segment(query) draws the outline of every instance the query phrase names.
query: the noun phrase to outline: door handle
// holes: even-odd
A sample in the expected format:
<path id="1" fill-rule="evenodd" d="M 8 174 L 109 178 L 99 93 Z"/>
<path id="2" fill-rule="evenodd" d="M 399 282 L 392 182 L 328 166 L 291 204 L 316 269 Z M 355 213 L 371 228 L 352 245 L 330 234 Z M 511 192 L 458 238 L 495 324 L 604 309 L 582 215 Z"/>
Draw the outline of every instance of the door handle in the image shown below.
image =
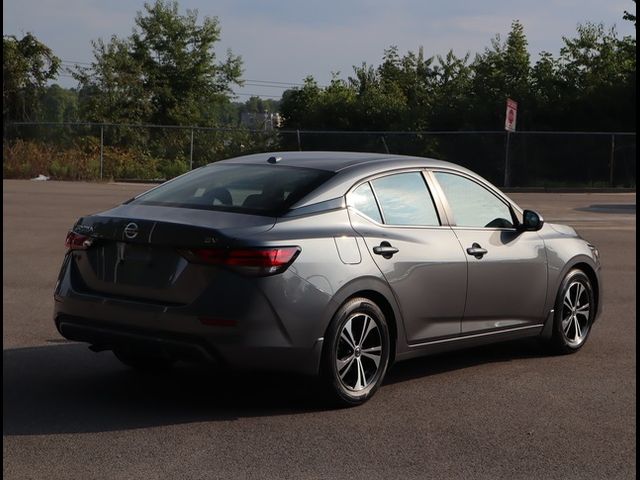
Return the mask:
<path id="1" fill-rule="evenodd" d="M 473 242 L 472 247 L 466 249 L 466 250 L 468 254 L 473 256 L 478 259 L 481 259 L 484 255 L 488 253 L 488 251 L 480 246 L 478 243 L 474 243 Z"/>
<path id="2" fill-rule="evenodd" d="M 398 248 L 391 246 L 390 242 L 383 241 L 380 245 L 373 248 L 373 252 L 378 255 L 382 255 L 386 259 L 392 258 L 391 257 L 400 250 Z"/>

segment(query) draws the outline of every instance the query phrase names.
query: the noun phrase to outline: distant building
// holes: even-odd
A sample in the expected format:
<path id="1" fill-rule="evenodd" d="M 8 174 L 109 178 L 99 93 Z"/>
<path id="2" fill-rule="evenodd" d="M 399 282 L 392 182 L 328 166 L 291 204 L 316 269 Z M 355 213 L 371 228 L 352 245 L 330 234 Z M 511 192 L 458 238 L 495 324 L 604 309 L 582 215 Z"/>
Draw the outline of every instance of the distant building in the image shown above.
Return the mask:
<path id="1" fill-rule="evenodd" d="M 260 113 L 245 112 L 241 114 L 241 125 L 242 125 L 250 129 L 259 130 L 272 130 L 275 128 L 279 128 L 282 124 L 282 118 L 279 113 L 270 113 L 268 112 Z"/>

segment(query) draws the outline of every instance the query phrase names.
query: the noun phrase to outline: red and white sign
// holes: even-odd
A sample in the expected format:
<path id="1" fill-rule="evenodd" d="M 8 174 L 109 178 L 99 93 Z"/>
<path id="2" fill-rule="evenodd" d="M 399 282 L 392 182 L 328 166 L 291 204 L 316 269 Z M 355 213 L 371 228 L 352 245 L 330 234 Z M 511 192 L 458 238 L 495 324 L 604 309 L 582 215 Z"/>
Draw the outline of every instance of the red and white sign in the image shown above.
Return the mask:
<path id="1" fill-rule="evenodd" d="M 517 108 L 517 102 L 511 99 L 507 99 L 506 108 L 505 126 L 505 130 L 512 132 L 516 130 Z"/>

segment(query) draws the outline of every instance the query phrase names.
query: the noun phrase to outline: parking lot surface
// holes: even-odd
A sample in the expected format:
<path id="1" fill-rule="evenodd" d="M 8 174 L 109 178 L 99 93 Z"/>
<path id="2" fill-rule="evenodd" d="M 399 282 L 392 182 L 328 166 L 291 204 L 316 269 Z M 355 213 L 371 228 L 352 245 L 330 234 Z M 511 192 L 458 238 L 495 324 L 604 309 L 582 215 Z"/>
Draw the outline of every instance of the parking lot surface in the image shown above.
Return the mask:
<path id="1" fill-rule="evenodd" d="M 3 472 L 6 478 L 88 479 L 171 478 L 375 479 L 410 478 L 488 479 L 635 479 L 636 427 L 636 242 L 635 193 L 603 194 L 510 193 L 519 206 L 539 211 L 547 221 L 570 224 L 600 249 L 603 264 L 604 310 L 585 347 L 573 356 L 547 356 L 534 341 L 515 342 L 418 359 L 396 364 L 376 396 L 362 407 L 332 410 L 318 400 L 312 378 L 261 373 L 218 373 L 185 364 L 162 376 L 141 376 L 126 369 L 109 352 L 93 353 L 85 345 L 64 341 L 52 324 L 53 289 L 63 256 L 65 233 L 79 216 L 109 208 L 150 187 L 146 185 L 16 181 L 3 180 Z"/>

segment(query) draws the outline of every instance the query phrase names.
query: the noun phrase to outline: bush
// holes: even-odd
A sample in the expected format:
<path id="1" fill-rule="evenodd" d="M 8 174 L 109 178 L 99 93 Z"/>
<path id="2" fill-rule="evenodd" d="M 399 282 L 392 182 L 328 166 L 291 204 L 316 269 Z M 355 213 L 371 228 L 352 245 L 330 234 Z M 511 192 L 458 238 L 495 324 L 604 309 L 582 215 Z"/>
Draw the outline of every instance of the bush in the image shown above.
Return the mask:
<path id="1" fill-rule="evenodd" d="M 158 161 L 141 151 L 125 149 L 121 147 L 104 147 L 104 170 L 103 177 L 114 179 L 155 179 L 159 177 L 158 168 L 157 170 Z"/>
<path id="2" fill-rule="evenodd" d="M 189 166 L 188 162 L 184 159 L 179 158 L 175 160 L 169 160 L 165 159 L 161 160 L 158 169 L 161 177 L 167 179 L 167 180 L 183 174 L 189 170 Z"/>
<path id="3" fill-rule="evenodd" d="M 3 178 L 33 178 L 40 174 L 44 174 L 56 180 L 100 180 L 100 147 L 97 139 L 90 137 L 79 137 L 72 146 L 61 147 L 33 140 L 18 140 L 3 143 Z M 158 171 L 159 161 L 142 152 L 118 147 L 104 147 L 103 179 L 154 179 L 166 175 Z M 185 163 L 179 163 L 168 170 L 176 173 L 186 171 Z"/>

